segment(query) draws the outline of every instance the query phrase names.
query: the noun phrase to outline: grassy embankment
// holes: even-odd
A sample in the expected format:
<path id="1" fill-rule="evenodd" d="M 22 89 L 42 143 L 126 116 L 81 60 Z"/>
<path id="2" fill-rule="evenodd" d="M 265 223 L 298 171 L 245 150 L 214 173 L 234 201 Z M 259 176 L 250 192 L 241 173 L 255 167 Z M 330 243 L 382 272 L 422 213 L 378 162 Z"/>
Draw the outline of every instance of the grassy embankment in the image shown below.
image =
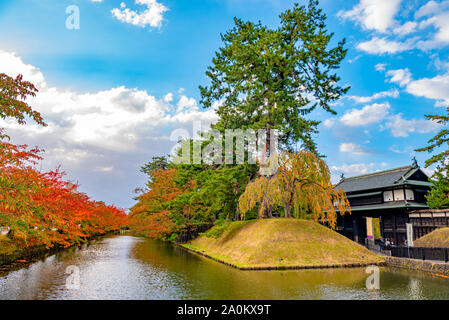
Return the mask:
<path id="1" fill-rule="evenodd" d="M 25 248 L 19 244 L 15 241 L 10 239 L 5 235 L 0 235 L 0 272 L 8 270 L 7 266 L 5 270 L 5 265 L 8 265 L 16 263 L 22 264 L 24 262 L 28 262 L 28 260 L 35 256 L 39 255 L 44 250 L 41 248 Z"/>
<path id="2" fill-rule="evenodd" d="M 424 236 L 414 241 L 414 246 L 419 247 L 434 247 L 449 248 L 449 228 L 439 228 Z"/>
<path id="3" fill-rule="evenodd" d="M 197 253 L 241 269 L 274 269 L 358 266 L 384 262 L 381 257 L 374 254 L 362 246 L 331 230 L 315 222 L 295 219 L 267 219 L 242 222 L 233 222 L 223 226 L 216 226 L 211 229 L 196 239 L 182 246 Z"/>
<path id="4" fill-rule="evenodd" d="M 11 254 L 16 251 L 18 250 L 17 246 L 14 241 L 10 239 L 5 235 L 0 235 L 0 255 L 4 255 Z"/>

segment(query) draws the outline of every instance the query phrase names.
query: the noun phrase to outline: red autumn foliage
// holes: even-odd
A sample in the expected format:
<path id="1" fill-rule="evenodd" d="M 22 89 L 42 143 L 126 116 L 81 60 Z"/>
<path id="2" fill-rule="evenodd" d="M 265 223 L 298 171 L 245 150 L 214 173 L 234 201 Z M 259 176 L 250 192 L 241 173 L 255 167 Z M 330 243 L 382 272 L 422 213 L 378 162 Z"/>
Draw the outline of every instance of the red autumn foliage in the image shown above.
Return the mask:
<path id="1" fill-rule="evenodd" d="M 35 167 L 41 159 L 40 155 L 42 151 L 37 148 L 30 149 L 25 145 L 17 145 L 7 142 L 9 138 L 0 128 L 0 227 L 9 230 L 8 236 L 24 246 L 43 245 L 50 247 L 55 245 L 68 246 L 85 241 L 89 237 L 119 230 L 127 225 L 127 216 L 123 210 L 92 200 L 85 194 L 78 191 L 78 186 L 63 179 L 64 173 L 58 170 L 47 172 L 40 172 Z M 25 101 L 28 96 L 34 96 L 37 91 L 33 84 L 24 81 L 20 75 L 14 79 L 4 74 L 0 74 L 0 118 L 15 118 L 19 124 L 25 124 L 25 117 L 29 117 L 39 124 L 46 125 L 39 113 L 33 110 Z"/>
<path id="2" fill-rule="evenodd" d="M 0 73 L 0 118 L 15 118 L 19 124 L 26 124 L 25 117 L 27 116 L 33 119 L 37 123 L 46 127 L 46 125 L 41 115 L 36 111 L 32 110 L 31 106 L 27 104 L 25 100 L 30 96 L 34 97 L 38 91 L 36 87 L 32 83 L 23 80 L 23 76 L 19 75 L 15 78 L 10 77 L 4 73 Z"/>
<path id="3" fill-rule="evenodd" d="M 26 151 L 26 146 L 17 146 L 7 143 L 1 142 L 0 155 L 0 224 L 9 228 L 11 237 L 22 242 L 27 246 L 43 244 L 47 246 L 59 245 L 66 246 L 83 241 L 89 237 L 119 230 L 127 224 L 127 217 L 123 210 L 91 200 L 88 196 L 78 191 L 78 186 L 63 180 L 64 173 L 58 170 L 42 173 L 33 168 L 32 163 L 40 158 L 37 149 Z"/>
<path id="4" fill-rule="evenodd" d="M 129 224 L 131 229 L 138 234 L 156 239 L 162 239 L 177 231 L 177 227 L 170 217 L 171 212 L 164 208 L 164 204 L 175 199 L 184 192 L 176 186 L 175 181 L 177 174 L 176 169 L 158 169 L 149 173 L 150 176 L 149 191 L 143 194 L 138 197 L 138 202 L 131 210 L 129 217 Z"/>

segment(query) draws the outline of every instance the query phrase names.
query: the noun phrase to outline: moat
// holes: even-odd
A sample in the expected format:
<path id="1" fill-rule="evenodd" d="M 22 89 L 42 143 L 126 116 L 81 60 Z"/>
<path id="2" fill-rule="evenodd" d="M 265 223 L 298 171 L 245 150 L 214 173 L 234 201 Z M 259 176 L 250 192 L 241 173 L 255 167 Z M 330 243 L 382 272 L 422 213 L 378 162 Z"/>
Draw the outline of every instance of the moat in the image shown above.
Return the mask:
<path id="1" fill-rule="evenodd" d="M 364 268 L 344 269 L 271 271 L 241 271 L 193 254 L 170 244 L 126 235 L 116 235 L 97 240 L 80 248 L 74 248 L 57 253 L 21 269 L 0 274 L 0 299 L 202 299 L 391 299 L 449 299 L 449 279 L 436 277 L 428 274 L 384 267 L 380 268 L 380 290 L 369 290 L 365 287 L 368 275 Z M 67 287 L 67 278 L 75 276 L 65 273 L 70 266 L 69 270 L 79 269 L 79 286 Z"/>

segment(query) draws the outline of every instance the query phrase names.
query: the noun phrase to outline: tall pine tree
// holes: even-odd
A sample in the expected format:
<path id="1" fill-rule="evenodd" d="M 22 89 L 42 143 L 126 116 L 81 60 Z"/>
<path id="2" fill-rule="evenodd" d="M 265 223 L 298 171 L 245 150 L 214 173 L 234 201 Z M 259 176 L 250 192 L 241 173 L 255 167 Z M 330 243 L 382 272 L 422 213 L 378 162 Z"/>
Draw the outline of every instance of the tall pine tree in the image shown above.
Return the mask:
<path id="1" fill-rule="evenodd" d="M 246 22 L 235 18 L 235 27 L 222 36 L 224 45 L 216 54 L 206 74 L 210 81 L 210 86 L 200 87 L 203 105 L 208 108 L 219 103 L 217 112 L 220 118 L 213 128 L 223 131 L 227 129 L 257 129 L 278 129 L 281 146 L 291 151 L 297 142 L 301 142 L 303 147 L 317 154 L 317 149 L 312 137 L 320 122 L 306 118 L 315 108 L 319 107 L 333 114 L 337 113 L 331 108 L 331 103 L 337 100 L 348 91 L 350 87 L 340 87 L 339 82 L 340 78 L 335 72 L 348 51 L 344 49 L 345 39 L 339 42 L 334 46 L 330 43 L 334 35 L 326 30 L 326 16 L 318 6 L 318 1 L 310 0 L 307 6 L 295 5 L 293 9 L 286 11 L 280 15 L 280 27 L 272 29 L 259 23 Z"/>

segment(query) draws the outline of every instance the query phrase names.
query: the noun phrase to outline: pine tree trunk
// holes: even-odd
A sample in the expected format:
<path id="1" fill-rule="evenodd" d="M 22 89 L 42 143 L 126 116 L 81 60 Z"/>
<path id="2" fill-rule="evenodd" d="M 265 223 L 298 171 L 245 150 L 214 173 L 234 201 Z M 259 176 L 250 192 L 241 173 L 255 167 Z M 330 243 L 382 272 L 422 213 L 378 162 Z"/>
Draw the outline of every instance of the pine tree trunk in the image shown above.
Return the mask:
<path id="1" fill-rule="evenodd" d="M 264 153 L 262 158 L 263 162 L 261 165 L 263 165 L 265 174 L 266 166 L 268 163 L 268 161 L 272 151 L 271 148 L 271 142 L 270 144 L 271 138 L 270 125 L 271 124 L 267 123 L 265 128 L 266 130 L 266 139 L 265 144 L 266 142 Z M 264 218 L 273 218 L 272 209 L 272 205 L 269 205 L 265 202 L 263 206 L 264 210 L 262 216 Z M 266 178 L 268 178 L 269 181 L 271 178 L 271 176 Z"/>

